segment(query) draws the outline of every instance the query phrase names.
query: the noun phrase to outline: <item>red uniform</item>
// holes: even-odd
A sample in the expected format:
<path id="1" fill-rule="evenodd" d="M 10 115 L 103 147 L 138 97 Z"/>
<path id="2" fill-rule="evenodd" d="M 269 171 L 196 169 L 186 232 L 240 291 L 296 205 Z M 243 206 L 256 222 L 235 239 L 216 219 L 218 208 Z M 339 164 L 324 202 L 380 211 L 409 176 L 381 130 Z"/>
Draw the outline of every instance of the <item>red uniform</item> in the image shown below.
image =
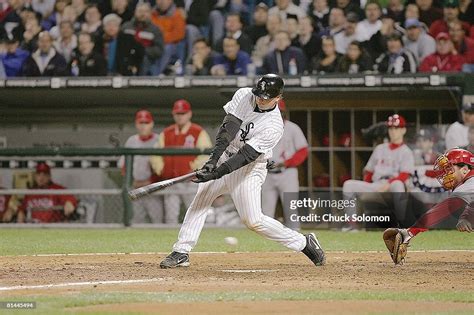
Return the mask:
<path id="1" fill-rule="evenodd" d="M 44 223 L 59 222 L 64 221 L 65 218 L 63 209 L 59 210 L 56 208 L 63 207 L 66 202 L 70 201 L 76 208 L 77 204 L 77 199 L 71 195 L 26 195 L 19 210 L 21 212 L 26 214 L 31 210 L 31 218 L 37 221 Z M 41 188 L 33 188 L 36 189 L 65 189 L 65 187 L 51 182 L 47 187 Z"/>

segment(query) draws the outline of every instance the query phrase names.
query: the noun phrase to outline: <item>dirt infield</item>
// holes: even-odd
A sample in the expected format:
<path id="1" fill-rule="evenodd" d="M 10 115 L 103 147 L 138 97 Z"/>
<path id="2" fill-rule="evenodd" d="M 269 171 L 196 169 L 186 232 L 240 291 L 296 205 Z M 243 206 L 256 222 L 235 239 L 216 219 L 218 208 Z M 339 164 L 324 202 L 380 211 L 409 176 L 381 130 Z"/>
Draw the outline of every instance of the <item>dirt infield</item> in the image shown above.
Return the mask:
<path id="1" fill-rule="evenodd" d="M 158 265 L 164 255 L 152 254 L 132 255 L 56 256 L 0 256 L 0 287 L 26 286 L 54 284 L 65 284 L 64 287 L 0 290 L 1 297 L 14 297 L 32 295 L 61 295 L 85 291 L 104 292 L 148 292 L 204 294 L 226 292 L 259 293 L 275 293 L 271 301 L 245 299 L 241 301 L 211 300 L 163 303 L 150 302 L 140 303 L 96 305 L 77 308 L 75 310 L 100 312 L 105 311 L 127 311 L 144 312 L 160 310 L 163 314 L 183 314 L 191 308 L 194 314 L 216 313 L 225 309 L 228 314 L 242 314 L 250 309 L 256 313 L 287 314 L 291 312 L 312 313 L 317 309 L 321 312 L 340 313 L 391 312 L 396 311 L 429 313 L 430 311 L 449 312 L 472 311 L 473 303 L 459 303 L 451 301 L 413 301 L 404 299 L 392 301 L 352 297 L 347 296 L 348 292 L 400 293 L 409 292 L 415 293 L 474 292 L 474 251 L 456 252 L 410 252 L 406 263 L 402 266 L 394 266 L 386 253 L 328 253 L 326 266 L 315 268 L 302 254 L 286 252 L 276 253 L 244 253 L 206 254 L 194 253 L 191 257 L 191 267 L 171 270 L 161 270 Z M 313 292 L 346 293 L 342 298 L 319 298 L 309 301 L 292 300 L 283 294 L 289 292 Z M 68 287 L 67 283 L 124 280 L 154 279 L 150 282 L 121 284 L 93 284 Z M 281 292 L 282 299 L 273 300 Z"/>

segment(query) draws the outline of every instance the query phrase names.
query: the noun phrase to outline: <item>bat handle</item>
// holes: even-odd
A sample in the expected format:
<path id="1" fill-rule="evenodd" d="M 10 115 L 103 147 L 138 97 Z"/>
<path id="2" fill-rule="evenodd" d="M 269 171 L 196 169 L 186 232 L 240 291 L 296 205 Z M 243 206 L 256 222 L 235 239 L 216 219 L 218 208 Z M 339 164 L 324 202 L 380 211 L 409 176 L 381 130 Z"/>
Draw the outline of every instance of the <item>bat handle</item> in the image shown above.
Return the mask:
<path id="1" fill-rule="evenodd" d="M 132 200 L 136 200 L 146 195 L 148 195 L 148 191 L 144 188 L 142 187 L 140 188 L 139 188 L 132 190 L 128 192 L 129 198 Z"/>

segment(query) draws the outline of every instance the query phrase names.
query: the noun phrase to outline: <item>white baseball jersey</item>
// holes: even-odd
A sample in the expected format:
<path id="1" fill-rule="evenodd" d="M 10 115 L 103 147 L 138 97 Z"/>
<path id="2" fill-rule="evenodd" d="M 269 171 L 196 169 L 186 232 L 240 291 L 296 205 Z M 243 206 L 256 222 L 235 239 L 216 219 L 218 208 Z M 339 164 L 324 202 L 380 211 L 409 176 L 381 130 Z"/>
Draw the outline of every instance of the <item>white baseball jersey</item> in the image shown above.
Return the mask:
<path id="1" fill-rule="evenodd" d="M 448 150 L 457 147 L 461 147 L 466 146 L 469 144 L 468 137 L 469 127 L 464 125 L 459 122 L 454 122 L 456 123 L 451 124 L 446 133 L 445 138 L 446 149 Z"/>
<path id="2" fill-rule="evenodd" d="M 372 179 L 374 182 L 383 179 L 387 179 L 398 176 L 399 173 L 403 172 L 412 174 L 414 170 L 414 158 L 412 150 L 405 144 L 403 144 L 395 149 L 390 149 L 390 143 L 384 143 L 377 146 L 371 156 L 365 168 L 368 171 L 373 172 L 373 175 Z"/>
<path id="3" fill-rule="evenodd" d="M 308 143 L 300 127 L 296 124 L 288 120 L 284 120 L 284 132 L 282 137 L 278 143 L 273 150 L 273 159 L 276 163 L 283 162 L 287 160 L 293 156 L 297 151 L 303 148 L 308 147 Z"/>
<path id="4" fill-rule="evenodd" d="M 258 152 L 262 153 L 258 159 L 218 179 L 199 184 L 197 193 L 186 213 L 184 221 L 179 233 L 178 240 L 173 247 L 174 252 L 189 253 L 196 244 L 205 222 L 207 213 L 215 199 L 222 194 L 229 193 L 244 224 L 251 229 L 268 239 L 276 241 L 290 249 L 300 252 L 306 245 L 305 236 L 284 226 L 278 221 L 262 213 L 261 191 L 267 172 L 265 159 L 271 158 L 273 149 L 277 144 L 283 133 L 283 121 L 278 107 L 270 111 L 255 111 L 256 103 L 250 88 L 242 88 L 235 93 L 232 99 L 224 106 L 224 110 L 242 120 L 241 129 L 237 134 L 219 160 L 218 166 L 230 158 L 231 154 L 235 153 L 247 143 Z"/>
<path id="5" fill-rule="evenodd" d="M 268 159 L 272 157 L 272 151 L 282 136 L 284 126 L 280 111 L 278 107 L 268 112 L 261 112 L 255 111 L 256 104 L 255 100 L 256 98 L 251 91 L 251 88 L 240 88 L 234 95 L 232 99 L 224 107 L 225 113 L 234 115 L 242 121 L 240 131 L 231 142 L 227 149 L 231 153 L 235 153 L 246 144 L 250 145 L 254 149 L 263 155 L 257 160 Z"/>
<path id="6" fill-rule="evenodd" d="M 138 181 L 150 179 L 152 172 L 151 167 L 149 163 L 149 156 L 144 156 L 137 155 L 134 156 L 133 171 L 133 178 Z M 159 139 L 158 134 L 153 133 L 151 138 L 145 141 L 140 139 L 139 135 L 134 135 L 129 138 L 126 142 L 124 146 L 128 148 L 153 148 Z M 124 162 L 123 156 L 119 162 L 119 166 L 122 167 Z"/>

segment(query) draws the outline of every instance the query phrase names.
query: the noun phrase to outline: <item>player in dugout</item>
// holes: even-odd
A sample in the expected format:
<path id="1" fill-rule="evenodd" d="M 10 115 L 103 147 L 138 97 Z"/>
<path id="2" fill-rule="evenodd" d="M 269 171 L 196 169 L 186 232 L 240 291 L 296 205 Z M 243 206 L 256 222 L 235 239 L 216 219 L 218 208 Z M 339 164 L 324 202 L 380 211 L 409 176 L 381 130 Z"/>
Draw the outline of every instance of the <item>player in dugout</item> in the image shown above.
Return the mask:
<path id="1" fill-rule="evenodd" d="M 187 100 L 181 99 L 174 102 L 172 112 L 175 123 L 165 128 L 161 133 L 155 147 L 160 148 L 188 148 L 207 149 L 212 147 L 212 143 L 208 133 L 199 125 L 191 122 L 192 114 L 191 104 Z M 177 156 L 151 156 L 150 162 L 154 172 L 164 180 L 173 178 L 187 174 L 197 169 L 201 168 L 208 159 L 208 155 L 179 155 Z M 165 223 L 178 223 L 181 206 L 181 200 L 187 209 L 194 198 L 195 185 L 190 182 L 184 182 L 175 185 L 177 192 L 173 193 L 172 191 L 164 196 L 165 219 Z"/>
<path id="2" fill-rule="evenodd" d="M 412 151 L 404 142 L 404 136 L 406 132 L 406 120 L 401 115 L 395 114 L 388 118 L 386 124 L 388 128 L 389 142 L 380 144 L 375 148 L 365 168 L 364 180 L 347 180 L 343 186 L 343 195 L 345 200 L 351 200 L 355 198 L 357 193 L 385 193 L 383 192 L 397 193 L 393 198 L 397 219 L 403 219 L 405 215 L 406 205 L 400 197 L 400 193 L 406 192 L 406 186 L 407 182 L 414 171 L 414 156 Z M 357 230 L 356 222 L 351 221 L 342 229 L 344 231 Z M 356 206 L 350 206 L 345 209 L 347 215 L 351 217 L 356 213 Z"/>
<path id="3" fill-rule="evenodd" d="M 74 212 L 77 206 L 77 199 L 71 195 L 26 195 L 18 209 L 17 218 L 17 222 L 21 223 L 26 222 L 45 223 L 62 222 L 66 221 Z M 51 168 L 45 163 L 39 163 L 36 167 L 34 178 L 34 183 L 31 189 L 48 189 L 59 190 L 66 188 L 55 183 L 51 179 Z"/>
<path id="4" fill-rule="evenodd" d="M 411 240 L 418 234 L 434 227 L 448 218 L 461 212 L 456 227 L 459 231 L 472 232 L 474 221 L 474 154 L 464 149 L 456 148 L 447 151 L 437 159 L 434 165 L 434 169 L 437 178 L 445 189 L 452 191 L 450 196 L 436 205 L 419 218 L 415 224 L 408 229 L 388 228 L 383 234 L 383 238 L 392 259 L 395 264 L 401 264 L 406 256 L 408 247 Z"/>

